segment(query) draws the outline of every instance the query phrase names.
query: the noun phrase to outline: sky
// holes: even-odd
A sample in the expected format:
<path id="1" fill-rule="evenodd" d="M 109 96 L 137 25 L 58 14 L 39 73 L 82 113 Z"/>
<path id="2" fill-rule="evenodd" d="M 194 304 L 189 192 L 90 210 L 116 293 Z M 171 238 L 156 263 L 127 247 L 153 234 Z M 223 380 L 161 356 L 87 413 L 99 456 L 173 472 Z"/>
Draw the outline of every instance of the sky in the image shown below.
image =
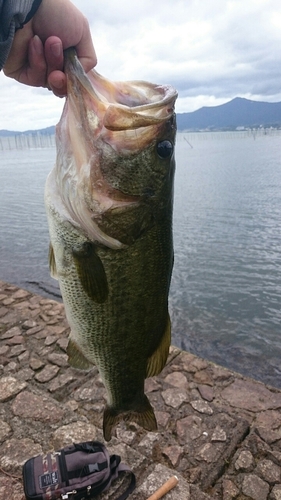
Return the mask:
<path id="1" fill-rule="evenodd" d="M 203 106 L 214 106 L 222 104 L 238 96 L 258 101 L 275 102 L 281 101 L 281 15 L 280 0 L 102 0 L 72 0 L 88 19 L 98 59 L 97 71 L 110 80 L 145 80 L 160 84 L 172 84 L 178 91 L 179 95 L 176 106 L 176 112 L 191 112 Z M 0 129 L 16 130 L 20 131 L 44 128 L 55 124 L 59 121 L 64 101 L 45 89 L 23 86 L 0 72 Z"/>

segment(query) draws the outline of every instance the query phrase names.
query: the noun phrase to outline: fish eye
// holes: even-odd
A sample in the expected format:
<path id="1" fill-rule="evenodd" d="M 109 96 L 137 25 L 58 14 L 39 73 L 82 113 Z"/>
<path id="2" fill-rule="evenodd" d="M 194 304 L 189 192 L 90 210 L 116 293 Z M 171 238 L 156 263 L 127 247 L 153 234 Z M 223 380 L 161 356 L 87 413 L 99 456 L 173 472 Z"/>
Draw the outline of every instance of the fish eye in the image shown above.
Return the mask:
<path id="1" fill-rule="evenodd" d="M 160 158 L 165 159 L 170 158 L 173 152 L 173 145 L 170 141 L 166 140 L 162 141 L 157 144 L 157 152 Z"/>

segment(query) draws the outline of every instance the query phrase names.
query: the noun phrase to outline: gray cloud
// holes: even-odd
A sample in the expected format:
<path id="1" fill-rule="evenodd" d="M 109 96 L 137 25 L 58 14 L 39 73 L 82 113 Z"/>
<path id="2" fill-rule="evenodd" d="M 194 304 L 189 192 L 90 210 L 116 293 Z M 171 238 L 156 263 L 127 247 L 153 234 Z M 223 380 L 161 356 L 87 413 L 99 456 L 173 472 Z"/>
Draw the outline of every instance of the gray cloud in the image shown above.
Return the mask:
<path id="1" fill-rule="evenodd" d="M 98 71 L 107 77 L 115 80 L 134 79 L 144 79 L 161 83 L 169 83 L 175 86 L 179 92 L 177 111 L 191 111 L 205 105 L 216 105 L 238 96 L 269 101 L 281 101 L 281 43 L 281 16 L 279 0 L 175 0 L 138 0 L 134 2 L 127 0 L 118 1 L 108 0 L 93 3 L 86 0 L 72 0 L 89 20 L 92 34 L 98 57 Z M 50 125 L 58 121 L 63 103 L 45 90 L 29 89 L 17 84 L 11 85 L 4 76 L 0 74 L 0 103 L 1 109 L 0 128 L 36 128 Z"/>

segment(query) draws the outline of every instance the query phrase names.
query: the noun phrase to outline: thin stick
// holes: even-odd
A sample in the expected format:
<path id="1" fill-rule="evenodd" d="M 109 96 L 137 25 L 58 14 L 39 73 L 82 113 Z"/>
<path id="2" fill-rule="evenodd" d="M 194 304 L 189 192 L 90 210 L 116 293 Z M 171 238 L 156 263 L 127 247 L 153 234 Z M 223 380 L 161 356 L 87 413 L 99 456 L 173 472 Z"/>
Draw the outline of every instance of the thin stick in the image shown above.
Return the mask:
<path id="1" fill-rule="evenodd" d="M 173 476 L 160 487 L 155 493 L 150 496 L 147 500 L 158 500 L 160 499 L 173 488 L 177 485 L 178 481 L 178 480 L 177 476 Z"/>
<path id="2" fill-rule="evenodd" d="M 7 472 L 3 469 L 0 466 L 0 472 L 13 479 L 13 480 L 22 481 L 22 478 L 19 476 L 13 475 Z"/>

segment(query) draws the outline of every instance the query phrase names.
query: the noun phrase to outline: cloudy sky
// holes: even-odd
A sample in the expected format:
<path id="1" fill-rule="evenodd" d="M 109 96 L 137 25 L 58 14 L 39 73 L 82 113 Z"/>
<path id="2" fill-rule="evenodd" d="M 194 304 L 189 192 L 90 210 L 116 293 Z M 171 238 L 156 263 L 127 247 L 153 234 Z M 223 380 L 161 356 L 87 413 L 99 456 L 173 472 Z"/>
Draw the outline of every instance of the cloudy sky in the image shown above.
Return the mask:
<path id="1" fill-rule="evenodd" d="M 281 101 L 281 17 L 280 0 L 102 0 L 73 0 L 73 2 L 88 18 L 98 58 L 97 70 L 106 77 L 113 80 L 143 79 L 156 83 L 171 83 L 179 92 L 176 111 L 181 112 L 189 112 L 204 106 L 212 106 L 222 104 L 237 96 L 272 102 Z M 26 87 L 4 76 L 2 71 L 0 77 L 0 129 L 22 130 L 43 128 L 55 124 L 59 120 L 64 100 L 55 97 L 45 89 Z"/>

